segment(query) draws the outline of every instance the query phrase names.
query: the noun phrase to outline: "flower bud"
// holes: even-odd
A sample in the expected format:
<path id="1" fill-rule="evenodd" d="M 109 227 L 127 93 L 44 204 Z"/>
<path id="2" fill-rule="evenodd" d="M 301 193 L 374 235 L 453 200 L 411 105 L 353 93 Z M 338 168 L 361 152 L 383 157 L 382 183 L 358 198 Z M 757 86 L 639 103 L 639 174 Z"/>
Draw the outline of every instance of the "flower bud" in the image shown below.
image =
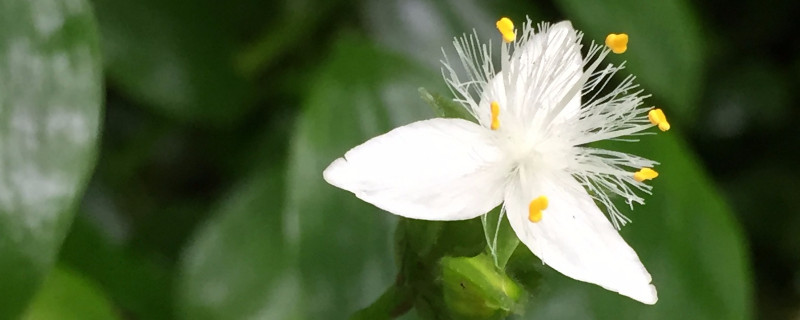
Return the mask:
<path id="1" fill-rule="evenodd" d="M 454 318 L 475 319 L 502 319 L 512 312 L 521 295 L 522 291 L 518 285 L 502 271 L 496 268 L 491 258 L 485 254 L 481 254 L 474 257 L 446 257 L 441 259 L 442 281 L 442 286 L 444 302 L 448 311 Z"/>

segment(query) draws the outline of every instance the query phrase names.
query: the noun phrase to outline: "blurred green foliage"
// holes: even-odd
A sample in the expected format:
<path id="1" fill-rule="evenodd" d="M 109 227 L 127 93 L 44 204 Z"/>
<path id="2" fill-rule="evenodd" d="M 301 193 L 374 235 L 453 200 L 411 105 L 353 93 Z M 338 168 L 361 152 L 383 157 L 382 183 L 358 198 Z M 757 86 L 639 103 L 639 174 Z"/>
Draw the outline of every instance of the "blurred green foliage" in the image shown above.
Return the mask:
<path id="1" fill-rule="evenodd" d="M 223 13 L 217 12 L 213 2 L 167 1 L 124 1 L 103 0 L 94 2 L 103 39 L 102 45 L 105 59 L 106 73 L 120 91 L 145 106 L 149 106 L 175 119 L 213 124 L 229 123 L 244 115 L 253 94 L 253 85 L 234 69 L 232 56 L 235 52 L 234 30 L 216 25 L 213 21 L 224 18 Z"/>
<path id="2" fill-rule="evenodd" d="M 0 5 L 0 287 L 3 293 L 0 303 L 0 319 L 14 318 L 23 310 L 54 263 L 60 246 L 68 230 L 95 159 L 103 87 L 97 29 L 89 4 L 85 1 L 33 1 L 1 0 Z"/>
<path id="3" fill-rule="evenodd" d="M 121 319 L 120 315 L 115 311 L 112 303 L 96 285 L 71 271 L 63 268 L 57 267 L 50 273 L 21 319 L 40 320 L 47 320 L 51 319 L 58 320 L 98 320 Z"/>
<path id="4" fill-rule="evenodd" d="M 0 319 L 321 319 L 402 317 L 408 318 L 444 318 L 601 319 L 791 319 L 800 315 L 800 216 L 797 205 L 800 132 L 794 124 L 800 81 L 800 47 L 790 41 L 796 28 L 796 4 L 782 1 L 769 6 L 753 1 L 609 1 L 555 0 L 550 2 L 451 0 L 273 1 L 243 0 L 227 1 L 0 0 L 0 289 Z M 639 143 L 609 143 L 602 146 L 659 160 L 661 174 L 646 205 L 626 213 L 635 221 L 621 231 L 652 274 L 661 300 L 649 307 L 590 284 L 574 281 L 544 266 L 501 225 L 498 240 L 499 261 L 491 261 L 483 231 L 497 228 L 496 210 L 483 221 L 429 222 L 397 218 L 323 182 L 321 172 L 333 160 L 357 144 L 400 125 L 452 112 L 445 103 L 450 96 L 439 73 L 442 47 L 450 56 L 452 37 L 474 31 L 484 40 L 498 41 L 493 22 L 502 14 L 521 22 L 527 14 L 533 21 L 570 19 L 585 34 L 584 42 L 601 42 L 607 32 L 627 32 L 632 37 L 627 54 L 611 57 L 611 62 L 622 62 L 652 96 L 647 102 L 662 107 L 672 119 L 673 131 L 642 137 Z"/>

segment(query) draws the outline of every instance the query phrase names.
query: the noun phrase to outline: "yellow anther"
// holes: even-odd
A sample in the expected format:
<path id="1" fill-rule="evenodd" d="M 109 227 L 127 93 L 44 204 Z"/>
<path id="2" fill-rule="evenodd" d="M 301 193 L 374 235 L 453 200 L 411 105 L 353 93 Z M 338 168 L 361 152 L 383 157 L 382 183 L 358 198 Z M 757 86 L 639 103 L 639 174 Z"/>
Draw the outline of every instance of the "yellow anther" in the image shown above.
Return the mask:
<path id="1" fill-rule="evenodd" d="M 636 181 L 641 182 L 645 180 L 651 180 L 655 178 L 659 175 L 656 171 L 651 168 L 643 168 L 636 172 L 635 172 L 633 176 Z"/>
<path id="2" fill-rule="evenodd" d="M 670 129 L 670 125 L 666 118 L 665 114 L 662 110 L 658 108 L 654 108 L 648 112 L 648 118 L 653 125 L 657 125 L 661 131 L 667 131 Z"/>
<path id="3" fill-rule="evenodd" d="M 499 105 L 497 102 L 492 102 L 491 105 L 491 128 L 492 130 L 496 130 L 498 129 L 500 125 L 498 117 L 499 115 L 500 110 Z"/>
<path id="4" fill-rule="evenodd" d="M 614 34 L 612 33 L 607 36 L 605 43 L 614 53 L 619 54 L 624 53 L 627 49 L 628 35 L 623 33 L 621 34 Z"/>
<path id="5" fill-rule="evenodd" d="M 545 196 L 539 196 L 539 197 L 531 201 L 529 205 L 529 221 L 534 223 L 539 222 L 542 218 L 542 211 L 548 208 L 548 198 Z"/>
<path id="6" fill-rule="evenodd" d="M 496 22 L 496 26 L 502 36 L 504 41 L 508 43 L 515 41 L 515 35 L 513 22 L 507 17 L 504 17 Z"/>

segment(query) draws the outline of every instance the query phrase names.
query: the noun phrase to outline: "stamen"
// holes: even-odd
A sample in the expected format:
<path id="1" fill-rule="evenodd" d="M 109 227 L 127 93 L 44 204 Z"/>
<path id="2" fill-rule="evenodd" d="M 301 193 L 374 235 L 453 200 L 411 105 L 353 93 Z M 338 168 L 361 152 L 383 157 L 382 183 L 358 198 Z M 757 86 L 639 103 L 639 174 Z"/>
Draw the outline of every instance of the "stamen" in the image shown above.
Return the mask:
<path id="1" fill-rule="evenodd" d="M 628 35 L 623 33 L 621 34 L 612 34 L 614 33 L 608 35 L 605 41 L 606 46 L 610 48 L 613 53 L 619 54 L 624 53 L 627 49 Z"/>
<path id="2" fill-rule="evenodd" d="M 529 205 L 529 221 L 534 223 L 539 222 L 542 218 L 542 211 L 548 207 L 548 198 L 545 196 L 539 196 L 539 197 L 531 201 Z"/>
<path id="3" fill-rule="evenodd" d="M 499 115 L 499 105 L 496 101 L 491 103 L 491 128 L 492 130 L 496 130 L 498 129 L 500 125 L 498 117 Z"/>
<path id="4" fill-rule="evenodd" d="M 508 43 L 515 41 L 514 27 L 513 23 L 508 17 L 504 17 L 496 22 L 496 26 L 499 31 L 503 37 L 503 40 Z"/>
<path id="5" fill-rule="evenodd" d="M 659 175 L 656 171 L 651 168 L 643 168 L 638 171 L 634 173 L 634 178 L 636 181 L 641 182 L 645 180 L 651 180 L 655 178 Z"/>
<path id="6" fill-rule="evenodd" d="M 648 112 L 648 117 L 650 121 L 653 125 L 657 125 L 661 131 L 668 131 L 671 127 L 665 116 L 664 112 L 659 108 L 655 108 Z"/>

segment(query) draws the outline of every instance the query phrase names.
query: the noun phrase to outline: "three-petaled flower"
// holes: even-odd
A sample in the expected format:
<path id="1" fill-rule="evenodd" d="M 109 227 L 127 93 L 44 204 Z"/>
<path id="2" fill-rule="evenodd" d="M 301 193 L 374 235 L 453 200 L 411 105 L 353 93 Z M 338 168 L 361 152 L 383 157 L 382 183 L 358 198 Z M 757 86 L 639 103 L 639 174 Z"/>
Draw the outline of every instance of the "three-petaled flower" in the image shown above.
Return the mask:
<path id="1" fill-rule="evenodd" d="M 524 244 L 547 265 L 572 278 L 596 284 L 647 304 L 656 303 L 657 295 L 649 274 L 634 251 L 616 230 L 629 221 L 610 200 L 614 195 L 623 198 L 630 204 L 644 202 L 635 192 L 650 193 L 651 187 L 642 182 L 658 175 L 652 168 L 656 162 L 629 154 L 588 147 L 591 142 L 629 137 L 655 125 L 665 131 L 670 127 L 661 109 L 641 108 L 645 96 L 629 75 L 611 90 L 604 90 L 610 79 L 622 66 L 599 66 L 610 50 L 620 54 L 627 49 L 627 35 L 609 35 L 604 46 L 593 44 L 583 58 L 581 52 L 581 35 L 566 21 L 553 25 L 539 24 L 537 33 L 529 19 L 518 36 L 510 19 L 504 18 L 496 23 L 502 35 L 500 71 L 496 71 L 490 50 L 473 35 L 455 39 L 455 47 L 466 74 L 465 81 L 445 58 L 443 73 L 456 98 L 478 122 L 445 118 L 420 121 L 400 127 L 357 146 L 335 161 L 324 172 L 325 180 L 386 211 L 409 218 L 429 220 L 459 220 L 475 218 L 500 205 L 514 231 Z M 609 213 L 608 219 L 595 202 L 599 202 Z"/>

